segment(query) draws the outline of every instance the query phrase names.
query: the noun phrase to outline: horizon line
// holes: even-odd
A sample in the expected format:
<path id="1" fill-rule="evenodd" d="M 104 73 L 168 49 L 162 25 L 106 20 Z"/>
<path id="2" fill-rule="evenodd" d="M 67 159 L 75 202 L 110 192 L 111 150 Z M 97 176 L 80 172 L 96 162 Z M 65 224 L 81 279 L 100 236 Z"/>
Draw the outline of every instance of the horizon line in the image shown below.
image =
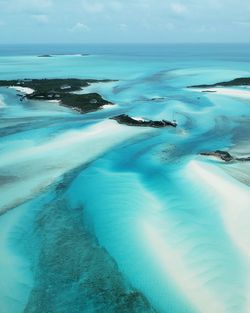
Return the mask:
<path id="1" fill-rule="evenodd" d="M 73 45 L 77 44 L 78 45 L 115 45 L 113 44 L 122 45 L 149 45 L 147 44 L 154 45 L 165 45 L 170 44 L 168 45 L 189 44 L 197 44 L 195 45 L 204 44 L 236 44 L 234 45 L 241 44 L 250 44 L 250 42 L 84 42 L 86 43 L 80 42 L 31 42 L 20 43 L 20 42 L 15 43 L 11 42 L 11 43 L 6 42 L 4 43 L 0 43 L 0 46 L 7 45 Z"/>

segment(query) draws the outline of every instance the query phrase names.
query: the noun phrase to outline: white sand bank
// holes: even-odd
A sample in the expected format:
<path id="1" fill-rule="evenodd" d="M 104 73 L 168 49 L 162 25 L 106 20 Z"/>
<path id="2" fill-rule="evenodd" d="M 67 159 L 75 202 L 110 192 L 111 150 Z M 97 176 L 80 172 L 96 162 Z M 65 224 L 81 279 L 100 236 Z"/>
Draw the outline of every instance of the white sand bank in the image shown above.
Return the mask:
<path id="1" fill-rule="evenodd" d="M 198 311 L 196 312 L 209 313 L 227 313 L 226 308 L 222 301 L 218 300 L 214 295 L 204 284 L 202 280 L 193 269 L 188 266 L 185 257 L 182 257 L 187 254 L 188 249 L 184 246 L 182 249 L 181 245 L 174 246 L 169 239 L 171 236 L 171 230 L 168 236 L 163 236 L 162 232 L 163 226 L 158 222 L 156 226 L 150 221 L 144 220 L 142 223 L 141 227 L 147 243 L 148 248 L 153 256 L 154 256 L 158 267 L 162 274 L 162 277 L 171 277 L 179 289 Z M 172 229 L 171 224 L 169 226 L 167 222 L 165 222 L 164 229 Z"/>
<path id="2" fill-rule="evenodd" d="M 60 103 L 60 100 L 48 100 L 49 103 Z"/>
<path id="3" fill-rule="evenodd" d="M 214 93 L 222 95 L 230 96 L 234 97 L 238 97 L 243 98 L 250 99 L 250 90 L 237 89 L 229 88 L 225 88 L 219 87 L 217 88 L 201 88 L 203 89 L 197 88 L 192 88 L 191 90 L 193 91 L 200 92 Z"/>
<path id="4" fill-rule="evenodd" d="M 146 121 L 144 118 L 140 117 L 132 117 L 133 120 L 139 121 L 143 122 Z"/>
<path id="5" fill-rule="evenodd" d="M 108 104 L 104 105 L 101 107 L 104 109 L 109 109 L 114 108 L 114 105 Z"/>
<path id="6" fill-rule="evenodd" d="M 35 138 L 33 145 L 31 141 L 28 147 L 22 147 L 18 146 L 11 154 L 7 151 L 1 155 L 0 159 L 1 167 L 8 169 L 8 176 L 15 176 L 17 172 L 23 179 L 14 181 L 2 186 L 0 191 L 1 205 L 0 211 L 4 211 L 9 208 L 14 206 L 40 191 L 43 188 L 51 184 L 57 178 L 73 168 L 91 161 L 104 152 L 123 141 L 151 130 L 140 128 L 142 129 L 131 128 L 128 130 L 126 126 L 117 124 L 115 121 L 108 120 L 87 128 L 67 132 L 43 143 L 37 146 Z"/>
<path id="7" fill-rule="evenodd" d="M 2 108 L 6 107 L 6 104 L 3 98 L 3 97 L 0 96 L 0 108 Z"/>
<path id="8" fill-rule="evenodd" d="M 15 91 L 21 92 L 27 94 L 31 94 L 35 91 L 32 89 L 27 87 L 15 86 L 11 86 L 8 88 L 13 89 L 17 90 Z"/>
<path id="9" fill-rule="evenodd" d="M 211 198 L 219 201 L 219 208 L 226 228 L 235 243 L 247 257 L 250 264 L 250 229 L 249 225 L 250 217 L 250 188 L 236 180 L 227 174 L 217 166 L 197 161 L 191 161 L 187 168 L 188 173 L 187 175 L 198 184 L 203 184 L 204 188 L 208 194 L 212 193 Z"/>

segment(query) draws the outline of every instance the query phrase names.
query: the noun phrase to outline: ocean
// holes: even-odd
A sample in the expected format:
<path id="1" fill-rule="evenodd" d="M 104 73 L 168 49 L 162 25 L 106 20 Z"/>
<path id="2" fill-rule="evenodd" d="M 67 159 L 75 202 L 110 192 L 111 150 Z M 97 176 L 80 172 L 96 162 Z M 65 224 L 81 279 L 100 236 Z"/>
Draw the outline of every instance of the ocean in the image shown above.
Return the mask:
<path id="1" fill-rule="evenodd" d="M 222 88 L 213 93 L 186 87 L 229 81 L 241 77 L 250 77 L 250 44 L 179 44 L 137 45 L 133 44 L 109 45 L 43 44 L 37 45 L 0 45 L 0 80 L 43 78 L 109 79 L 114 81 L 102 83 L 93 83 L 81 92 L 96 92 L 116 105 L 94 112 L 83 114 L 50 101 L 20 100 L 15 89 L 0 87 L 0 313 L 131 313 L 250 313 L 250 162 L 223 162 L 217 158 L 201 156 L 204 151 L 226 151 L 237 158 L 250 156 L 250 86 Z M 133 127 L 119 124 L 109 118 L 120 114 L 154 120 L 176 120 L 178 126 L 174 128 Z M 37 56 L 45 54 L 54 55 L 48 58 Z"/>

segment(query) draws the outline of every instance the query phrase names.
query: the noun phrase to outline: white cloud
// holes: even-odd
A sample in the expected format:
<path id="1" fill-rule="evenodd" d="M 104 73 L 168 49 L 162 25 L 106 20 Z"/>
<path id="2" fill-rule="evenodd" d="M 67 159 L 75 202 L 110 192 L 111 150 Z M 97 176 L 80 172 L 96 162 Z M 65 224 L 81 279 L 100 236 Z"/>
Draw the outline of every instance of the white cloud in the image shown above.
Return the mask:
<path id="1" fill-rule="evenodd" d="M 47 24 L 49 21 L 48 16 L 43 14 L 38 14 L 30 16 L 32 17 L 32 19 L 41 24 Z"/>
<path id="2" fill-rule="evenodd" d="M 73 27 L 69 29 L 72 32 L 89 32 L 90 30 L 89 26 L 88 26 L 85 24 L 79 22 L 77 23 L 73 26 Z"/>
<path id="3" fill-rule="evenodd" d="M 188 12 L 188 9 L 186 5 L 180 3 L 174 2 L 170 4 L 170 7 L 171 9 L 175 14 L 182 15 Z"/>
<path id="4" fill-rule="evenodd" d="M 217 41 L 226 41 L 231 36 L 233 41 L 250 41 L 248 32 L 250 28 L 249 11 L 250 7 L 249 0 L 241 0 L 241 5 L 235 0 L 164 0 L 157 1 L 153 0 L 41 0 L 0 0 L 0 20 L 5 22 L 16 38 L 10 39 L 18 42 L 20 35 L 20 24 L 23 28 L 27 27 L 26 32 L 34 42 L 39 39 L 33 33 L 31 25 L 45 25 L 49 22 L 55 27 L 40 29 L 45 38 L 52 38 L 59 41 L 74 41 L 77 34 L 87 35 L 90 30 L 92 34 L 88 39 L 93 42 L 104 41 L 104 33 L 108 41 L 120 41 L 124 40 L 133 42 L 148 41 L 194 41 L 198 40 Z M 1 41 L 6 40 L 3 30 L 0 34 Z M 64 29 L 68 33 L 59 32 L 59 29 Z M 212 25 L 216 30 L 215 32 L 211 27 Z M 1 31 L 5 27 L 1 26 Z M 119 35 L 123 34 L 124 38 Z"/>

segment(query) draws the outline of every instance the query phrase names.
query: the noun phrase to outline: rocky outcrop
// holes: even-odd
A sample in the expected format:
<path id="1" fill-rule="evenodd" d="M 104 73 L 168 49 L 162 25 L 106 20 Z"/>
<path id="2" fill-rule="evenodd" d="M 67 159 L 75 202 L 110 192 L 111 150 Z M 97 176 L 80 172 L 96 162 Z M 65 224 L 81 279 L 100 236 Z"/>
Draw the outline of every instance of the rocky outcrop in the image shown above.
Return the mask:
<path id="1" fill-rule="evenodd" d="M 205 152 L 201 152 L 200 155 L 206 156 L 210 156 L 215 157 L 222 160 L 223 161 L 227 162 L 236 161 L 250 161 L 250 157 L 243 157 L 241 158 L 237 157 L 233 157 L 230 153 L 226 151 L 216 150 L 217 151 Z"/>
<path id="2" fill-rule="evenodd" d="M 48 54 L 43 54 L 45 55 L 40 55 L 37 57 L 44 58 L 48 58 L 52 57 L 52 56 Z"/>
<path id="3" fill-rule="evenodd" d="M 165 120 L 157 121 L 140 119 L 134 118 L 129 116 L 125 114 L 123 114 L 110 118 L 114 120 L 115 120 L 120 124 L 124 124 L 129 126 L 146 127 L 160 128 L 171 127 L 177 127 L 177 124 L 178 123 Z"/>

